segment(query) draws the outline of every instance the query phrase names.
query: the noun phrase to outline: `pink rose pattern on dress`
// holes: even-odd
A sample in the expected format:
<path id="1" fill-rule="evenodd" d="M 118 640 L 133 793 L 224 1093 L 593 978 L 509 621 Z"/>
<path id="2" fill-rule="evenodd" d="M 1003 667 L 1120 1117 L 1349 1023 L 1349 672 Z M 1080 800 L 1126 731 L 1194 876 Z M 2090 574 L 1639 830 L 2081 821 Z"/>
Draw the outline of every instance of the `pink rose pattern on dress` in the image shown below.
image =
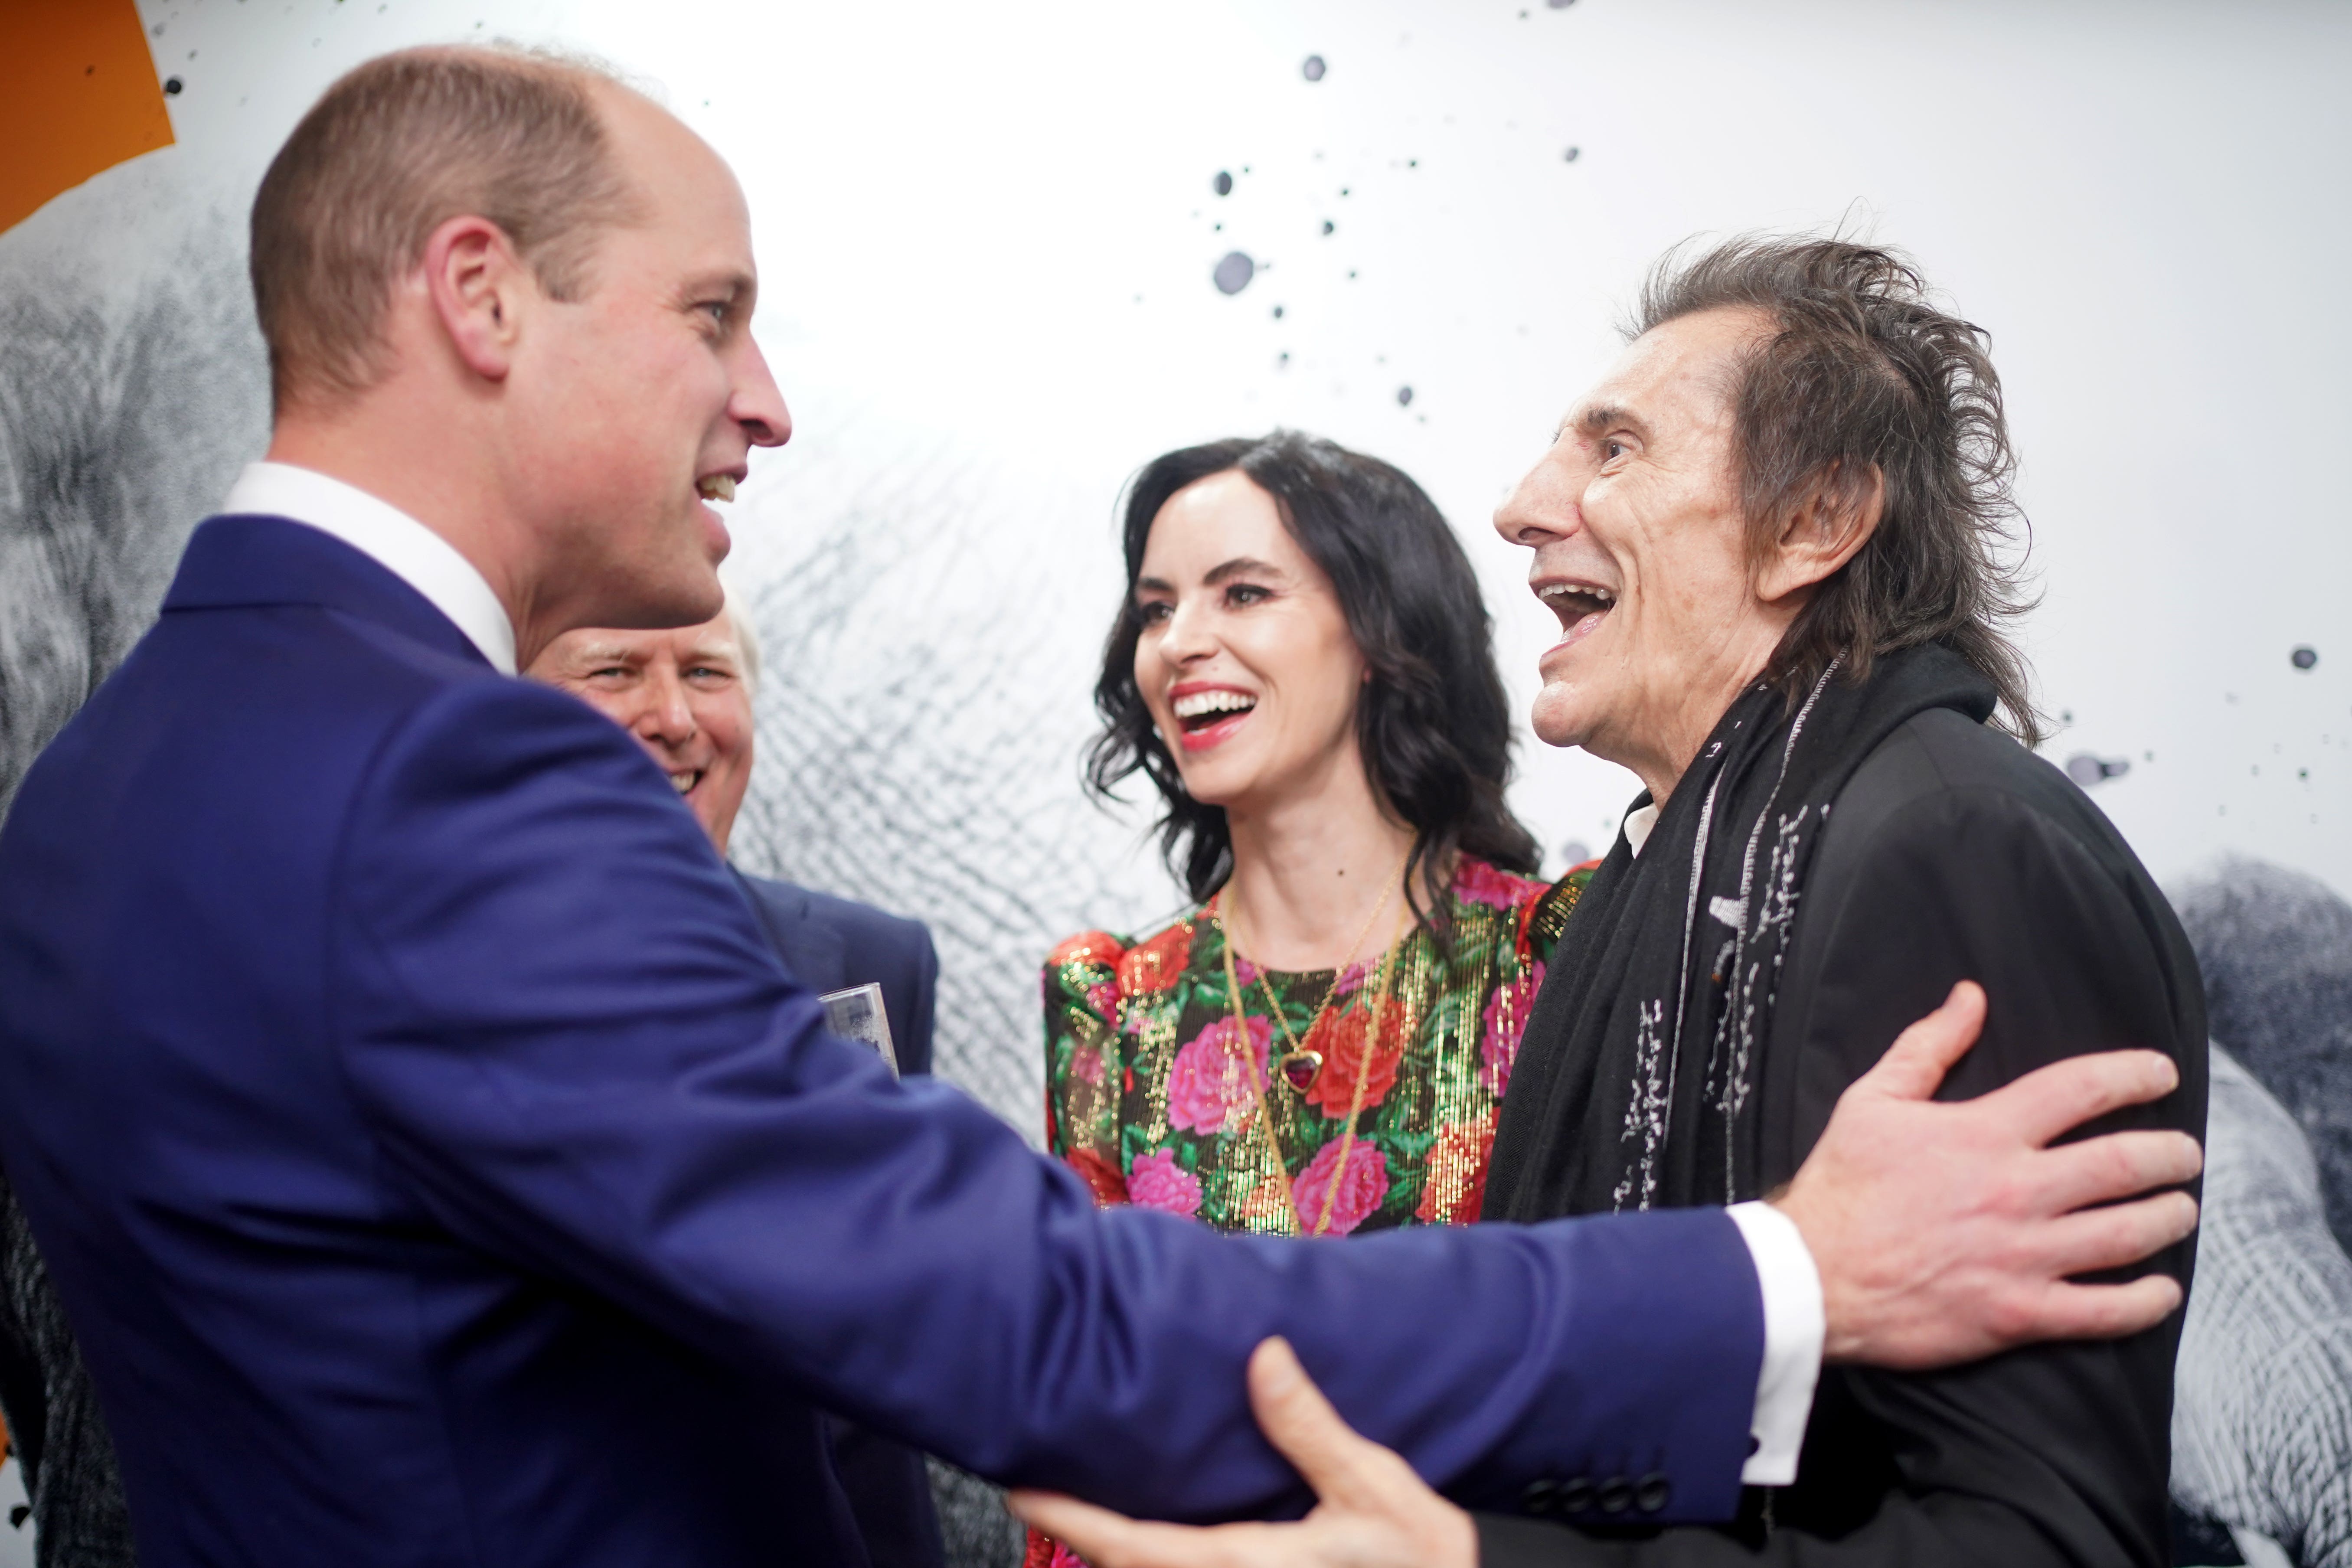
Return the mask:
<path id="1" fill-rule="evenodd" d="M 1330 1218 L 1320 1233 L 1328 1236 L 1347 1236 L 1381 1207 L 1391 1184 L 1385 1154 L 1380 1149 L 1360 1139 L 1349 1144 L 1345 1169 L 1333 1191 L 1333 1177 L 1345 1139 L 1336 1139 L 1326 1144 L 1294 1181 L 1294 1201 L 1302 1235 L 1315 1235 L 1328 1194 Z"/>
<path id="2" fill-rule="evenodd" d="M 1177 1052 L 1171 1067 L 1168 1092 L 1170 1122 L 1174 1128 L 1203 1133 L 1238 1131 L 1269 1070 L 1270 1022 L 1263 1017 L 1248 1016 L 1249 1047 L 1255 1060 L 1255 1079 L 1238 1048 L 1234 1022 L 1229 1015 L 1216 1019 Z"/>
<path id="3" fill-rule="evenodd" d="M 1526 975 L 1497 986 L 1483 1011 L 1485 1026 L 1480 1042 L 1481 1065 L 1478 1082 L 1498 1099 L 1505 1094 L 1528 1022 L 1528 1015 L 1543 980 L 1546 965 L 1538 960 Z"/>
<path id="4" fill-rule="evenodd" d="M 1456 898 L 1498 909 L 1511 909 L 1542 891 L 1542 885 L 1501 870 L 1476 858 L 1463 856 L 1458 862 L 1452 889 Z"/>
<path id="5" fill-rule="evenodd" d="M 1196 1175 L 1177 1166 L 1174 1150 L 1162 1149 L 1137 1159 L 1128 1173 L 1129 1200 L 1136 1206 L 1155 1209 L 1190 1218 L 1197 1215 L 1202 1202 L 1202 1186 Z"/>
<path id="6" fill-rule="evenodd" d="M 1311 1229 L 1330 1193 L 1329 1235 L 1362 1235 L 1386 1226 L 1475 1218 L 1499 1096 L 1507 1086 L 1547 956 L 1591 869 L 1580 867 L 1557 892 L 1464 857 L 1441 902 L 1453 923 L 1453 953 L 1441 958 L 1420 934 L 1408 938 L 1398 982 L 1408 1015 L 1368 1072 L 1357 1147 L 1335 1194 L 1329 1176 L 1339 1159 L 1332 1119 L 1351 1103 L 1357 1054 L 1325 1024 L 1323 1071 L 1305 1092 L 1280 1082 L 1270 1059 L 1290 1045 L 1270 1013 L 1275 1005 L 1303 1042 L 1330 986 L 1328 973 L 1260 973 L 1238 961 L 1247 1028 L 1234 1025 L 1223 934 L 1213 918 L 1194 914 L 1130 947 L 1120 936 L 1087 931 L 1060 948 L 1045 974 L 1048 1078 L 1045 1132 L 1051 1148 L 1087 1176 L 1099 1203 L 1126 1203 L 1131 1169 L 1139 1201 L 1222 1229 Z M 1265 1171 L 1252 1076 L 1266 1085 L 1267 1130 L 1304 1167 L 1294 1183 Z M 1331 1004 L 1353 1015 L 1377 965 L 1351 964 Z M 1029 1568 L 1048 1568 L 1054 1542 L 1045 1551 Z"/>

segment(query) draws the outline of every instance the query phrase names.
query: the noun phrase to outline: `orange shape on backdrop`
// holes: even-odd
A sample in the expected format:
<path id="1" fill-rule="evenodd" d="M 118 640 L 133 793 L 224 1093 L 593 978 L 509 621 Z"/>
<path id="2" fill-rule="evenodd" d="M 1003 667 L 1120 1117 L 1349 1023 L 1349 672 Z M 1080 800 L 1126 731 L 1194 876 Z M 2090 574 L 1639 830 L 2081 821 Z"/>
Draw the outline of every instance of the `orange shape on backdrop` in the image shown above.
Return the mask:
<path id="1" fill-rule="evenodd" d="M 9 228 L 59 194 L 133 156 L 171 144 L 174 139 L 161 85 L 132 0 L 0 0 L 0 231 Z"/>

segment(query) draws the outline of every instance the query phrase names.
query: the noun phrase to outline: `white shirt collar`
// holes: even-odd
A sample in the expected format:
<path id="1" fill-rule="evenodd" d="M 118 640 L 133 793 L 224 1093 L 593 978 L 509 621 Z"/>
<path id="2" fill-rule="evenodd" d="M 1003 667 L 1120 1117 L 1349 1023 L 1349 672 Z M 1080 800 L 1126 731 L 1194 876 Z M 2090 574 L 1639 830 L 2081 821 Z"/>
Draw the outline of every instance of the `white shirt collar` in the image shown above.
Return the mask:
<path id="1" fill-rule="evenodd" d="M 1657 822 L 1661 808 L 1653 803 L 1628 813 L 1622 821 L 1622 828 L 1629 842 L 1632 855 L 1638 858 Z"/>
<path id="2" fill-rule="evenodd" d="M 516 674 L 516 638 L 510 620 L 487 581 L 467 558 L 438 533 L 394 506 L 352 485 L 310 469 L 282 463 L 261 461 L 247 464 L 221 506 L 223 514 L 255 514 L 286 518 L 325 532 L 363 553 L 414 588 L 454 624 L 497 669 L 509 676 Z"/>

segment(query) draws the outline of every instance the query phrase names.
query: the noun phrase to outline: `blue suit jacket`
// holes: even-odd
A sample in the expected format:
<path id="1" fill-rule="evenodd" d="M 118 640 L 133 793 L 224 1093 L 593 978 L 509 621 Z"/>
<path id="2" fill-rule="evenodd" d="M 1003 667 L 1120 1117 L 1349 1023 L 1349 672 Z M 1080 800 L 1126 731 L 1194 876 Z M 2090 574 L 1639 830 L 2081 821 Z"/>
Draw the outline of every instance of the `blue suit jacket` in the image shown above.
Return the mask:
<path id="1" fill-rule="evenodd" d="M 31 770 L 0 839 L 0 1153 L 53 1270 L 113 1428 L 146 1568 L 194 1564 L 856 1564 L 860 1550 L 822 1455 L 818 1406 L 1000 1479 L 1070 1490 L 1129 1510 L 1195 1519 L 1302 1506 L 1298 1482 L 1251 1421 L 1242 1366 L 1261 1337 L 1286 1334 L 1347 1417 L 1465 1500 L 1502 1500 L 1533 1478 L 1660 1470 L 1674 1489 L 1665 1518 L 1709 1518 L 1734 1507 L 1762 1340 L 1753 1268 L 1727 1217 L 1703 1211 L 1509 1227 L 1425 1228 L 1337 1244 L 1229 1237 L 1155 1212 L 1097 1212 L 1085 1186 L 963 1095 L 928 1078 L 895 1081 L 869 1049 L 824 1034 L 816 996 L 791 979 L 695 821 L 634 741 L 568 695 L 497 674 L 422 596 L 355 550 L 284 519 L 226 517 L 198 530 L 156 626 Z"/>
<path id="2" fill-rule="evenodd" d="M 929 1074 L 931 1066 L 933 1010 L 938 959 L 929 932 L 922 923 L 782 880 L 750 877 L 736 869 L 734 875 L 788 971 L 801 984 L 821 994 L 871 983 L 880 987 L 899 1072 Z M 924 1461 L 919 1452 L 835 1417 L 826 1422 L 833 1466 L 873 1568 L 944 1568 L 944 1543 Z"/>
<path id="3" fill-rule="evenodd" d="M 734 875 L 782 961 L 796 981 L 820 994 L 871 983 L 880 986 L 900 1073 L 927 1075 L 931 1069 L 934 999 L 939 961 L 929 931 L 921 922 L 891 915 L 873 907 L 781 880 L 746 876 L 739 870 Z"/>

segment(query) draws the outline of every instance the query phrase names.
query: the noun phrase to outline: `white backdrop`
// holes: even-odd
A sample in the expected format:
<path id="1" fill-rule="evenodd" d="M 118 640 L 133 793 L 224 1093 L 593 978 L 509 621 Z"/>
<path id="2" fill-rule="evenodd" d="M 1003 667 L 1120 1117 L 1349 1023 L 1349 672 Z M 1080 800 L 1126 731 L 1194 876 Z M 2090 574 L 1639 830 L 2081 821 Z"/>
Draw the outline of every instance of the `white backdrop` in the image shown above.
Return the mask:
<path id="1" fill-rule="evenodd" d="M 1095 812 L 1076 784 L 1095 656 L 1118 588 L 1111 516 L 1121 479 L 1168 447 L 1286 423 L 1383 455 L 1422 479 L 1462 531 L 1487 585 L 1508 677 L 1523 700 L 1551 627 L 1486 517 L 1617 344 L 1612 326 L 1650 259 L 1690 234 L 1846 224 L 1908 248 L 1992 338 L 2008 384 L 2044 600 L 2027 630 L 2060 760 L 2082 752 L 2132 763 L 2095 795 L 2162 879 L 2231 847 L 2305 869 L 2352 894 L 2352 534 L 2334 485 L 2351 403 L 2352 315 L 2339 280 L 2352 247 L 2352 8 L 2315 4 L 1712 3 L 1708 0 L 1162 0 L 857 5 L 806 0 L 152 0 L 142 5 L 180 142 L 73 191 L 0 240 L 0 289 L 121 288 L 194 247 L 210 287 L 233 290 L 242 209 L 268 156 L 331 76 L 368 55 L 414 41 L 499 36 L 590 49 L 647 80 L 733 163 L 751 199 L 765 283 L 758 330 L 797 416 L 792 446 L 760 457 L 734 513 L 740 570 L 782 673 L 762 698 L 762 773 L 743 837 L 750 862 L 932 919 L 944 957 L 941 1055 L 949 1068 L 1034 1131 L 1034 963 L 1055 938 L 1085 923 L 1132 928 L 1176 901 L 1130 818 Z M 1514 802 L 1552 848 L 1606 847 L 1631 775 L 1528 742 Z M 1238 249 L 1259 268 L 1237 295 L 1213 287 L 1213 268 Z M 154 531 L 172 548 L 200 509 L 174 496 Z M 226 426 L 258 442 L 257 377 Z M 243 449 L 195 463 L 224 484 Z"/>

